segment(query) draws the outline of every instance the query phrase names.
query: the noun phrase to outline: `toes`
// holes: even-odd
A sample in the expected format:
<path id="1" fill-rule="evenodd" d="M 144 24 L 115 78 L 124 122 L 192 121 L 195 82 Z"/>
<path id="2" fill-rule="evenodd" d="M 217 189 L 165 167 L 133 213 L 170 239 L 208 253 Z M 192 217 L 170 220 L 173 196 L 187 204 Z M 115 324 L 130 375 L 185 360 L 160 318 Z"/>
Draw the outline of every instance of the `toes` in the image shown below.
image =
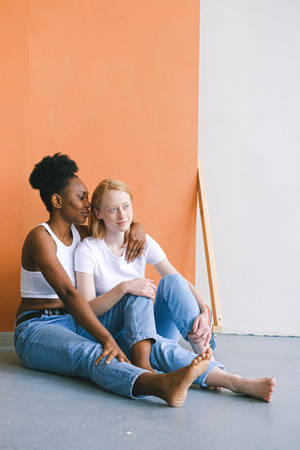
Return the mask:
<path id="1" fill-rule="evenodd" d="M 212 351 L 209 347 L 202 356 L 203 356 L 203 358 L 207 359 L 211 359 L 212 353 Z"/>
<path id="2" fill-rule="evenodd" d="M 202 356 L 200 355 L 198 355 L 192 362 L 193 365 L 198 365 L 202 360 Z"/>
<path id="3" fill-rule="evenodd" d="M 200 354 L 196 357 L 194 359 L 191 364 L 191 365 L 195 366 L 200 364 L 200 363 L 211 359 L 212 352 L 211 349 L 208 349 L 204 354 Z"/>
<path id="4" fill-rule="evenodd" d="M 273 378 L 269 378 L 268 381 L 267 392 L 266 392 L 264 400 L 267 402 L 270 402 L 271 400 L 272 395 L 274 391 L 275 385 L 275 380 Z"/>
<path id="5" fill-rule="evenodd" d="M 268 402 L 272 401 L 271 400 L 272 395 L 270 394 L 266 397 L 266 401 Z"/>
<path id="6" fill-rule="evenodd" d="M 200 363 L 206 359 L 204 355 L 200 354 L 202 355 L 197 355 L 199 356 L 195 357 L 191 364 L 194 366 L 196 366 L 200 364 Z"/>

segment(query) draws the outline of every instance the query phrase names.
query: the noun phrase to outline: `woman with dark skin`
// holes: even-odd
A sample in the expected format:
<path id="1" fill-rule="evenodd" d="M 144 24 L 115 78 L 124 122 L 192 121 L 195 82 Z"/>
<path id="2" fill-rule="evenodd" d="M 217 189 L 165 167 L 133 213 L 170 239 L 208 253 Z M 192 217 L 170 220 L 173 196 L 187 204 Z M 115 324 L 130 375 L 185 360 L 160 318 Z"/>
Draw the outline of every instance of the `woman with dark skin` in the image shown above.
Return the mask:
<path id="1" fill-rule="evenodd" d="M 90 207 L 87 188 L 76 174 L 77 165 L 65 155 L 56 154 L 52 157 L 47 157 L 35 166 L 30 178 L 32 187 L 39 189 L 41 197 L 49 212 L 49 221 L 33 229 L 26 237 L 22 252 L 21 285 L 22 298 L 17 313 L 15 340 L 16 351 L 25 367 L 67 375 L 91 379 L 100 386 L 118 394 L 130 397 L 145 395 L 154 395 L 164 399 L 170 406 L 180 406 L 184 403 L 188 387 L 201 375 L 206 371 L 209 365 L 210 352 L 195 358 L 187 366 L 168 374 L 155 374 L 132 365 L 117 344 L 112 334 L 98 319 L 96 315 L 101 315 L 101 300 L 114 303 L 127 294 L 122 283 L 107 293 L 88 302 L 75 290 L 73 267 L 70 268 L 76 243 L 80 240 L 77 229 L 84 235 L 85 231 L 82 226 L 86 220 Z M 133 294 L 147 297 L 151 280 L 145 280 Z"/>

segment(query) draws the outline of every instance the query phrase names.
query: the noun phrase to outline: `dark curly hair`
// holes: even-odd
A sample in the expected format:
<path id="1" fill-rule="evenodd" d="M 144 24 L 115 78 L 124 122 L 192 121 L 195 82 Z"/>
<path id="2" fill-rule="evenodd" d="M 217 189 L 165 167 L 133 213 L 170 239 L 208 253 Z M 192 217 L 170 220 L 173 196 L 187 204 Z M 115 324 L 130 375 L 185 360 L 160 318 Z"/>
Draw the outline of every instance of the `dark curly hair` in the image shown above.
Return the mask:
<path id="1" fill-rule="evenodd" d="M 57 153 L 52 156 L 46 156 L 38 163 L 34 167 L 29 179 L 31 186 L 35 189 L 39 189 L 41 198 L 49 212 L 51 212 L 52 208 L 51 198 L 54 193 L 61 194 L 68 184 L 71 178 L 78 177 L 75 174 L 78 170 L 77 164 L 66 155 L 59 153 Z"/>

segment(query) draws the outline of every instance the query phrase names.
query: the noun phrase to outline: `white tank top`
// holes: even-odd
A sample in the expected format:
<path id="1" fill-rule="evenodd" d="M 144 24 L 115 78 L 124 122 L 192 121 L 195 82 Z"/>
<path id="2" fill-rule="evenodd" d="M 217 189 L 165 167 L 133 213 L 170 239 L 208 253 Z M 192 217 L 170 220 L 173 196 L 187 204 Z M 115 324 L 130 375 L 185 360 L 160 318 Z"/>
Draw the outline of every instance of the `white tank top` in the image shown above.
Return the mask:
<path id="1" fill-rule="evenodd" d="M 21 266 L 21 297 L 28 298 L 50 298 L 57 299 L 58 297 L 56 293 L 46 280 L 41 272 L 37 271 L 28 271 Z M 58 239 L 51 229 L 48 224 L 44 222 L 40 225 L 44 226 L 55 242 L 57 247 L 56 254 L 58 259 L 71 279 L 73 285 L 75 286 L 74 256 L 75 249 L 80 241 L 80 236 L 77 230 L 72 223 L 71 228 L 73 239 L 71 246 L 66 246 L 62 241 Z"/>

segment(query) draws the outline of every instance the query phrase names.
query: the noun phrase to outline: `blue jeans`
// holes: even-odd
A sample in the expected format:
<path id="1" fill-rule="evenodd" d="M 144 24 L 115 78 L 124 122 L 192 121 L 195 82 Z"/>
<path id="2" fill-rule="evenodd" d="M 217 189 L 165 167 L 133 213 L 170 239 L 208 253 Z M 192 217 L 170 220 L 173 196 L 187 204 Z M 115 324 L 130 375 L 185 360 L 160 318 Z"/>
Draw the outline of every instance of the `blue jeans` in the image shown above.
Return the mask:
<path id="1" fill-rule="evenodd" d="M 118 303 L 106 313 L 99 317 L 100 322 L 106 327 L 113 336 L 116 336 L 122 329 L 125 333 L 126 341 L 130 349 L 136 343 L 146 339 L 150 339 L 154 342 L 156 338 L 156 329 L 153 311 L 153 303 L 151 299 L 144 297 L 139 297 L 131 295 L 125 295 Z M 86 331 L 84 330 L 83 334 L 86 338 Z"/>
<path id="2" fill-rule="evenodd" d="M 103 351 L 103 346 L 94 340 L 84 336 L 85 331 L 74 319 L 70 314 L 56 316 L 44 316 L 21 323 L 15 330 L 15 345 L 16 351 L 23 365 L 28 368 L 64 375 L 88 379 L 107 390 L 126 397 L 133 397 L 132 391 L 135 381 L 144 370 L 124 362 L 119 362 L 115 357 L 108 366 L 102 359 L 98 366 L 93 365 L 95 361 Z"/>
<path id="3" fill-rule="evenodd" d="M 154 307 L 155 320 L 157 332 L 156 339 L 156 343 L 151 347 L 150 362 L 152 367 L 159 371 L 167 373 L 178 369 L 184 366 L 189 365 L 196 356 L 197 352 L 195 353 L 182 348 L 178 343 L 180 335 L 185 339 L 191 330 L 195 318 L 201 311 L 185 279 L 179 273 L 175 273 L 164 276 L 161 280 L 158 286 Z M 225 368 L 222 364 L 215 361 L 211 361 L 208 370 L 193 382 L 204 387 L 208 386 L 205 382 L 208 373 L 215 367 Z M 117 342 L 125 353 L 130 357 L 130 349 L 126 341 L 126 337 L 122 331 L 117 337 Z M 212 337 L 211 345 L 214 349 L 215 343 Z"/>
<path id="4" fill-rule="evenodd" d="M 88 379 L 94 382 L 102 388 L 122 396 L 133 398 L 133 387 L 136 380 L 145 370 L 124 362 L 119 362 L 115 357 L 109 365 L 105 364 L 106 357 L 95 367 L 94 362 L 103 351 L 103 347 L 99 342 L 77 323 L 70 314 L 56 316 L 44 315 L 40 318 L 29 319 L 18 326 L 15 332 L 15 347 L 18 355 L 24 366 L 33 369 Z M 166 373 L 190 364 L 196 355 L 192 352 L 184 349 L 174 341 L 155 335 L 156 339 L 151 348 L 150 360 L 152 367 Z M 115 338 L 123 320 L 118 321 L 115 316 L 122 310 L 121 305 L 130 299 L 132 305 L 136 299 L 137 311 L 140 307 L 139 303 L 153 305 L 151 300 L 143 297 L 125 296 L 116 306 L 106 314 L 98 318 L 108 328 Z M 212 361 L 207 371 L 195 380 L 195 384 L 206 387 L 205 381 L 208 374 L 215 366 L 222 367 L 219 363 Z M 145 325 L 145 317 L 143 315 L 141 335 L 143 336 Z M 127 336 L 126 337 L 126 345 L 128 345 Z M 115 320 L 118 324 L 115 328 Z"/>
<path id="5" fill-rule="evenodd" d="M 188 340 L 187 335 L 191 331 L 194 320 L 201 312 L 199 306 L 194 297 L 185 279 L 178 273 L 170 274 L 162 278 L 158 286 L 154 308 L 156 329 L 158 334 L 166 338 L 172 339 L 178 342 L 180 335 L 185 339 Z M 213 336 L 210 344 L 211 348 L 215 348 L 215 344 Z"/>

